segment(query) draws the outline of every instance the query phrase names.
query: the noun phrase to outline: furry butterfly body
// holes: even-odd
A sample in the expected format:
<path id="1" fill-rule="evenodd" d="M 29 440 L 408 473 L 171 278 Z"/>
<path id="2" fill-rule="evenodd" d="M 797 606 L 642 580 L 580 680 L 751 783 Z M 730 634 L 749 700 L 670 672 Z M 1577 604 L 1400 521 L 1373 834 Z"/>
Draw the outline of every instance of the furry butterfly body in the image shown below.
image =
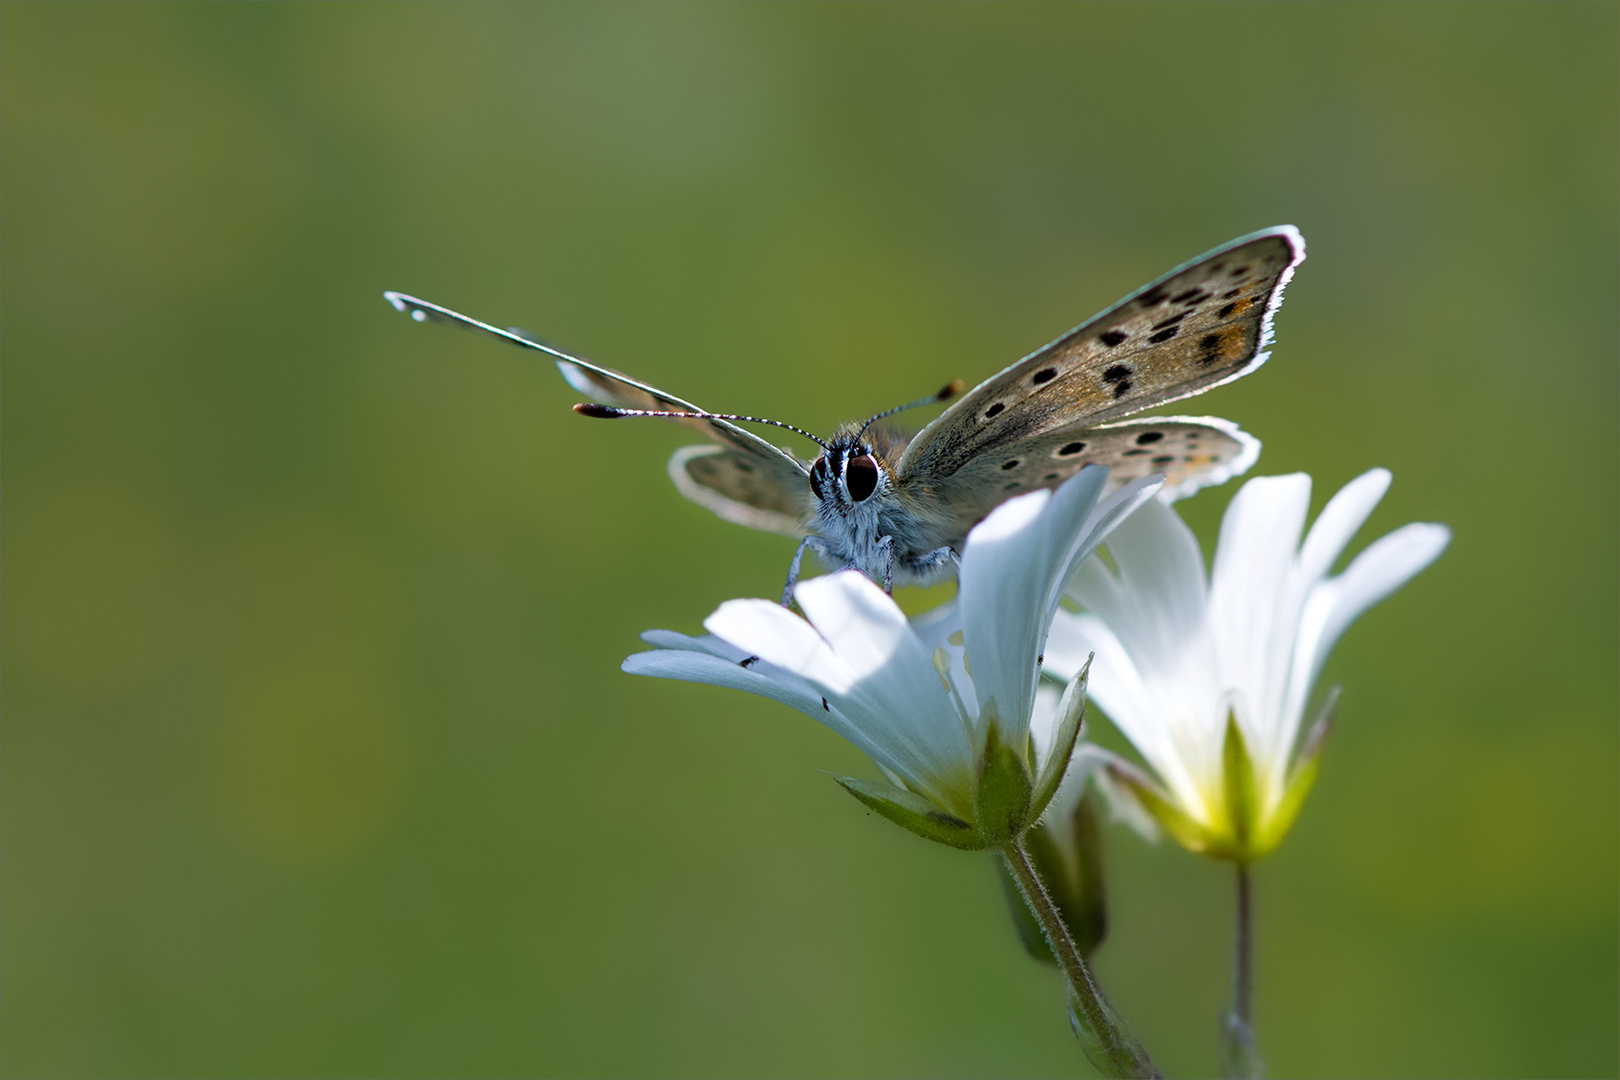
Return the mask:
<path id="1" fill-rule="evenodd" d="M 807 547 L 833 567 L 853 566 L 883 584 L 927 584 L 952 574 L 966 532 L 999 503 L 1022 492 L 1056 486 L 1087 464 L 1106 465 L 1115 484 L 1151 473 L 1163 474 L 1170 497 L 1179 497 L 1245 472 L 1257 457 L 1260 443 L 1228 421 L 1207 417 L 1124 419 L 1134 413 L 1190 396 L 1250 373 L 1267 360 L 1272 318 L 1286 284 L 1305 254 L 1303 238 L 1291 225 L 1241 237 L 1178 267 L 976 386 L 913 436 L 880 423 L 890 412 L 843 428 L 825 440 L 778 421 L 711 412 L 632 378 L 549 346 L 521 331 L 503 330 L 399 293 L 384 294 L 395 307 L 420 321 L 446 321 L 552 355 L 568 384 L 596 401 L 575 410 L 592 417 L 661 416 L 703 432 L 712 441 L 676 450 L 668 467 L 679 492 L 730 522 L 801 538 L 790 569 L 786 600 Z M 820 444 L 821 454 L 809 462 L 739 426 L 747 421 L 788 428 Z M 926 402 L 955 396 L 957 382 Z"/>

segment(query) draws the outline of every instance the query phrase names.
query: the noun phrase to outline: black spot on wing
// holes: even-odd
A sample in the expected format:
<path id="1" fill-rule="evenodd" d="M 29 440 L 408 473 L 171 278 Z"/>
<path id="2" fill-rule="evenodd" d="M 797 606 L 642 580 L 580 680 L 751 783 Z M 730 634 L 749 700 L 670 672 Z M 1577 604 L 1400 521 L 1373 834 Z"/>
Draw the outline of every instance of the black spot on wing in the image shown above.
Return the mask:
<path id="1" fill-rule="evenodd" d="M 1147 445 L 1159 441 L 1164 437 L 1162 432 L 1150 431 L 1138 435 L 1135 441 L 1139 445 Z"/>
<path id="2" fill-rule="evenodd" d="M 993 418 L 1005 409 L 1005 404 L 1000 402 L 996 402 L 988 408 L 984 414 L 984 419 L 989 419 Z"/>
<path id="3" fill-rule="evenodd" d="M 1004 470 L 1010 470 L 1016 468 L 1020 463 L 1019 459 L 1014 458 L 1004 462 L 1000 467 Z"/>
<path id="4" fill-rule="evenodd" d="M 1066 444 L 1057 451 L 1058 456 L 1070 456 L 1082 452 L 1086 447 L 1086 443 L 1077 441 Z"/>
<path id="5" fill-rule="evenodd" d="M 1179 326 L 1172 326 L 1149 336 L 1149 341 L 1153 343 L 1161 343 L 1169 340 L 1175 337 L 1179 331 Z"/>
<path id="6" fill-rule="evenodd" d="M 1142 308 L 1151 308 L 1164 302 L 1168 295 L 1166 290 L 1161 286 L 1156 288 L 1139 298 L 1139 303 Z"/>
<path id="7" fill-rule="evenodd" d="M 1160 455 L 1151 459 L 1154 464 L 1165 464 L 1174 462 L 1176 459 L 1174 455 Z"/>
<path id="8" fill-rule="evenodd" d="M 1099 340 L 1106 346 L 1110 348 L 1116 346 L 1125 340 L 1129 335 L 1125 332 L 1117 329 L 1107 331 L 1099 336 Z"/>
<path id="9" fill-rule="evenodd" d="M 1033 375 L 1031 381 L 1037 385 L 1046 383 L 1055 377 L 1057 373 L 1056 368 L 1044 368 Z"/>

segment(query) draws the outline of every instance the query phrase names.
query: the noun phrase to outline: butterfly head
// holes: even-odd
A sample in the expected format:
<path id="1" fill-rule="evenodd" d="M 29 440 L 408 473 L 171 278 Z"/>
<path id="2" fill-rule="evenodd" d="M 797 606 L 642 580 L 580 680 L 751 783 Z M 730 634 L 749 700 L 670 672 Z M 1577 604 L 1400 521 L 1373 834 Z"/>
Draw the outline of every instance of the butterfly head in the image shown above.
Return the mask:
<path id="1" fill-rule="evenodd" d="M 859 435 L 834 438 L 812 466 L 809 478 L 811 491 L 821 503 L 830 503 L 847 512 L 871 499 L 881 490 L 887 488 L 889 471 L 870 447 Z"/>
<path id="2" fill-rule="evenodd" d="M 831 504 L 846 513 L 889 490 L 893 467 L 906 440 L 873 425 L 877 421 L 906 409 L 947 400 L 961 392 L 965 384 L 958 378 L 928 397 L 883 411 L 856 425 L 848 425 L 827 443 L 812 467 L 809 480 L 811 491 L 822 504 Z"/>

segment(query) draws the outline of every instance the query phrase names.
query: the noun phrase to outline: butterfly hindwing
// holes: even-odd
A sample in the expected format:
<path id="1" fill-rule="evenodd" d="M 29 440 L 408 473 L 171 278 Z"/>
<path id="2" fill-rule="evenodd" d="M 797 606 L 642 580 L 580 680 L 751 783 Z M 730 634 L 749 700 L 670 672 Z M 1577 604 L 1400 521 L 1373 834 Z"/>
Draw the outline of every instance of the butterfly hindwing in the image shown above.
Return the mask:
<path id="1" fill-rule="evenodd" d="M 1165 476 L 1164 495 L 1181 498 L 1245 472 L 1258 457 L 1260 442 L 1229 421 L 1210 417 L 1154 417 L 1097 425 L 1070 425 L 999 447 L 994 455 L 981 455 L 957 470 L 946 485 L 948 514 L 939 515 L 950 525 L 939 541 L 953 544 L 964 537 L 968 529 L 1002 501 L 1028 491 L 1056 487 L 1088 463 L 1108 467 L 1110 488 L 1150 474 Z"/>
<path id="2" fill-rule="evenodd" d="M 898 463 L 897 480 L 902 487 L 925 476 L 946 500 L 954 497 L 952 476 L 985 454 L 1004 460 L 1003 450 L 1056 431 L 1091 426 L 1196 394 L 1257 369 L 1267 356 L 1271 316 L 1294 269 L 1304 257 L 1304 241 L 1293 227 L 1283 226 L 1238 239 L 1176 269 L 977 386 L 919 433 Z"/>
<path id="3" fill-rule="evenodd" d="M 704 432 L 719 444 L 678 449 L 667 464 L 669 473 L 680 494 L 731 522 L 753 528 L 799 536 L 810 513 L 807 469 L 794 456 L 728 421 L 710 417 L 666 418 Z M 561 359 L 556 363 L 565 380 L 575 389 L 602 403 L 622 408 L 702 413 L 697 406 L 606 368 Z"/>
<path id="4" fill-rule="evenodd" d="M 796 473 L 789 477 L 786 470 L 765 468 L 757 457 L 718 444 L 682 447 L 673 454 L 668 463 L 669 474 L 679 493 L 725 520 L 752 528 L 800 538 L 813 509 L 808 484 Z"/>

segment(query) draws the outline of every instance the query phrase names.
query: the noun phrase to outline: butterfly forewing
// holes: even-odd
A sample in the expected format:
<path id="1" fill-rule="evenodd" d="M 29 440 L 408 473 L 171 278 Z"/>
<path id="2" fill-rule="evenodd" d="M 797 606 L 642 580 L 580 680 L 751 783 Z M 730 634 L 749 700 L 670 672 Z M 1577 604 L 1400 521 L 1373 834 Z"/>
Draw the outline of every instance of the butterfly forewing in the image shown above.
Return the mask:
<path id="1" fill-rule="evenodd" d="M 1271 314 L 1294 267 L 1304 256 L 1303 239 L 1289 226 L 1241 238 L 1175 270 L 976 387 L 921 432 L 900 459 L 897 480 L 902 487 L 925 476 L 947 499 L 955 494 L 950 479 L 968 463 L 1011 446 L 1062 429 L 1091 426 L 1198 393 L 1252 371 L 1264 361 Z"/>
<path id="2" fill-rule="evenodd" d="M 707 416 L 666 418 L 699 431 L 722 445 L 684 448 L 670 460 L 670 473 L 681 493 L 729 520 L 757 528 L 798 533 L 808 512 L 808 469 L 796 457 L 726 420 Z M 519 328 L 500 328 L 408 294 L 390 291 L 383 294 L 391 305 L 420 322 L 439 322 L 486 335 L 552 356 L 563 378 L 578 391 L 601 403 L 625 409 L 701 413 L 707 410 L 636 379 L 557 348 Z"/>
<path id="3" fill-rule="evenodd" d="M 575 389 L 596 399 L 599 403 L 631 409 L 702 413 L 701 408 L 649 385 L 607 368 L 576 359 L 558 360 L 557 365 L 565 380 Z M 796 486 L 803 487 L 807 482 L 807 469 L 792 455 L 728 421 L 712 417 L 694 416 L 665 418 L 700 431 L 752 461 L 759 460 L 759 468 L 786 480 L 790 474 Z"/>

